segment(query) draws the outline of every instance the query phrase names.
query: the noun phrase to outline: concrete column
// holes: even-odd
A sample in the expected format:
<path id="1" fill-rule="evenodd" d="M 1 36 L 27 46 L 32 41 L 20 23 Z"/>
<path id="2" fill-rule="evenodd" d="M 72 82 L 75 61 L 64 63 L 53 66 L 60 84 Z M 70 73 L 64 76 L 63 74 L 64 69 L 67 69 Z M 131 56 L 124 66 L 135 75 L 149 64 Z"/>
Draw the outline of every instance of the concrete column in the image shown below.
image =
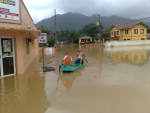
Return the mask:
<path id="1" fill-rule="evenodd" d="M 103 42 L 104 44 L 105 40 L 103 37 Z"/>
<path id="2" fill-rule="evenodd" d="M 79 45 L 81 43 L 81 39 L 79 39 Z"/>
<path id="3" fill-rule="evenodd" d="M 23 51 L 24 53 L 23 48 L 23 42 L 22 37 L 16 36 L 15 39 L 15 45 L 14 43 L 15 47 L 15 51 L 16 55 L 15 53 L 16 57 L 16 67 L 17 69 L 16 68 L 17 74 L 23 74 L 25 70 L 24 67 L 24 62 Z"/>

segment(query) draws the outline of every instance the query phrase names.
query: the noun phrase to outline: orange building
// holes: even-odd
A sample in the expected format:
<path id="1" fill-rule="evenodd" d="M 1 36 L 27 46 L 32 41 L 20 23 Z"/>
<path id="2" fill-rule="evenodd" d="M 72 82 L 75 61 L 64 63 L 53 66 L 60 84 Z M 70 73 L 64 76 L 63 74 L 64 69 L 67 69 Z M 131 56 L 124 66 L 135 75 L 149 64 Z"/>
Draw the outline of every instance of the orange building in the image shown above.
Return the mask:
<path id="1" fill-rule="evenodd" d="M 0 77 L 10 76 L 13 75 L 20 74 L 24 73 L 29 66 L 32 62 L 38 55 L 38 35 L 40 32 L 36 27 L 34 24 L 32 19 L 25 5 L 22 0 L 12 0 L 12 2 L 13 4 L 5 2 L 0 2 Z"/>

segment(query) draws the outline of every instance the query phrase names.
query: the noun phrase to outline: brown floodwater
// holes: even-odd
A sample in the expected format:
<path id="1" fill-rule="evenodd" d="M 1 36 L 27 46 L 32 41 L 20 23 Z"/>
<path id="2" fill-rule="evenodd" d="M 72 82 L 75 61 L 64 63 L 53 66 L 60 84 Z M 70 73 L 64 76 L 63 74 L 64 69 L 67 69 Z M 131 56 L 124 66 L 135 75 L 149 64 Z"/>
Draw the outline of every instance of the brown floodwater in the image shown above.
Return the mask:
<path id="1" fill-rule="evenodd" d="M 99 47 L 73 46 L 63 46 L 58 48 L 52 52 L 48 52 L 45 58 L 45 64 L 46 66 L 55 68 L 57 70 L 50 72 L 42 73 L 41 68 L 42 64 L 41 57 L 33 62 L 25 74 L 0 79 L 0 113 L 149 113 L 150 111 L 149 102 L 150 104 L 150 47 L 148 46 L 141 47 L 137 46 L 133 47 L 103 48 Z M 58 66 L 62 60 L 65 52 L 69 53 L 75 59 L 76 51 L 80 48 L 84 52 L 89 62 L 84 68 L 72 73 L 63 73 L 59 74 L 58 70 Z"/>

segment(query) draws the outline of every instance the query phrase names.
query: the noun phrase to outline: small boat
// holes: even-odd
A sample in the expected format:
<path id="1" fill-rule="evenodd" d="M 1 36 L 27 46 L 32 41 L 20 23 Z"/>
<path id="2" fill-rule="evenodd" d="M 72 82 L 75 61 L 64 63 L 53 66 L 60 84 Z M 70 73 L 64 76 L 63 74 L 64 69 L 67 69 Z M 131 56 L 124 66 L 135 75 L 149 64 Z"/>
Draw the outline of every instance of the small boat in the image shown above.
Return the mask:
<path id="1" fill-rule="evenodd" d="M 79 59 L 77 60 L 76 60 L 74 64 L 68 65 L 61 65 L 61 69 L 60 70 L 64 72 L 73 72 L 78 70 L 82 68 L 84 65 L 85 64 L 83 60 L 81 64 L 80 63 L 80 59 Z"/>

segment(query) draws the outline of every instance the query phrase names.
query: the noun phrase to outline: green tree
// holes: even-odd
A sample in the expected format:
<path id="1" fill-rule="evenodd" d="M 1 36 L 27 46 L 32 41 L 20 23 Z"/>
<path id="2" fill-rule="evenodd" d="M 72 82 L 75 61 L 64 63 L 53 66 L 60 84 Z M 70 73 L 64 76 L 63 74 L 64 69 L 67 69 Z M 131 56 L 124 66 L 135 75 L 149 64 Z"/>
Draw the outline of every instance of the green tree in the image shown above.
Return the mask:
<path id="1" fill-rule="evenodd" d="M 54 37 L 49 37 L 47 41 L 47 47 L 54 47 L 56 40 L 56 38 Z"/>
<path id="2" fill-rule="evenodd" d="M 50 29 L 43 28 L 45 27 L 43 26 L 42 26 L 38 29 L 40 29 L 42 33 L 47 33 L 47 43 L 43 45 L 46 47 L 54 47 L 56 40 L 57 39 L 50 34 L 52 34 Z M 41 44 L 38 46 L 43 46 Z"/>
<path id="3" fill-rule="evenodd" d="M 105 30 L 102 35 L 102 37 L 110 37 L 110 31 L 109 30 Z"/>
<path id="4" fill-rule="evenodd" d="M 40 29 L 42 33 L 47 33 L 49 36 L 51 33 L 51 29 L 47 29 L 43 27 L 45 26 L 42 26 L 38 29 Z"/>
<path id="5" fill-rule="evenodd" d="M 81 30 L 82 35 L 83 34 L 85 34 L 92 37 L 98 36 L 97 35 L 99 32 L 99 27 L 95 24 L 92 23 L 87 25 Z"/>

